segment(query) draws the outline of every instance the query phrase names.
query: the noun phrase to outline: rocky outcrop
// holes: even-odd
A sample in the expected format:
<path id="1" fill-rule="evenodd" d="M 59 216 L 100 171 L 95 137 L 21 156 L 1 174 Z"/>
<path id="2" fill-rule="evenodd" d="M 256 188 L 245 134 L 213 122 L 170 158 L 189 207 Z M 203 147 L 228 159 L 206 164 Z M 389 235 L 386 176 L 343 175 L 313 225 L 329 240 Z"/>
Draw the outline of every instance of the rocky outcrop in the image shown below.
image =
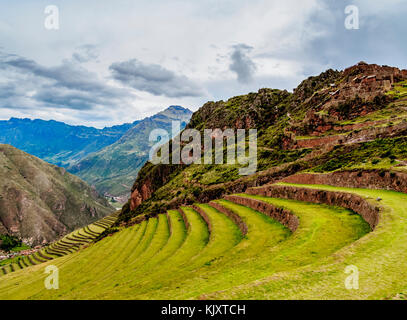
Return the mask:
<path id="1" fill-rule="evenodd" d="M 301 122 L 292 123 L 290 130 L 297 135 L 319 135 L 333 129 L 336 122 L 347 119 L 351 119 L 362 116 L 388 105 L 394 99 L 386 94 L 392 87 L 396 83 L 407 79 L 407 70 L 401 70 L 397 68 L 372 64 L 360 63 L 343 71 L 332 83 L 317 91 L 309 98 L 299 102 L 306 106 L 306 113 L 304 118 Z"/>
<path id="2" fill-rule="evenodd" d="M 133 190 L 131 194 L 130 205 L 131 210 L 132 210 L 137 207 L 145 200 L 151 197 L 151 195 L 153 191 L 151 186 L 151 182 L 152 181 L 148 180 L 142 184 L 140 188 L 135 188 L 137 189 Z"/>
<path id="3" fill-rule="evenodd" d="M 130 210 L 134 210 L 144 201 L 150 198 L 154 192 L 169 181 L 171 177 L 171 175 L 178 171 L 182 171 L 183 165 L 170 165 L 160 164 L 155 166 L 149 162 L 144 165 L 135 182 L 131 191 L 130 206 Z"/>
<path id="4" fill-rule="evenodd" d="M 255 199 L 241 196 L 229 195 L 225 197 L 225 199 L 237 204 L 242 205 L 246 207 L 252 208 L 254 210 L 261 212 L 279 222 L 288 228 L 291 232 L 295 232 L 298 227 L 299 223 L 299 218 L 289 211 L 283 208 L 274 206 L 274 205 Z"/>
<path id="5" fill-rule="evenodd" d="M 340 171 L 323 174 L 314 174 L 302 173 L 290 176 L 282 179 L 283 182 L 290 183 L 303 184 L 326 185 L 354 188 L 381 189 L 407 193 L 407 173 L 382 170 L 354 170 L 350 171 Z"/>
<path id="6" fill-rule="evenodd" d="M 370 127 L 355 131 L 352 131 L 347 134 L 337 135 L 332 135 L 323 137 L 303 139 L 295 140 L 295 136 L 291 135 L 291 140 L 286 139 L 285 145 L 285 149 L 317 148 L 329 145 L 333 145 L 349 143 L 357 143 L 370 141 L 379 138 L 389 138 L 401 135 L 405 135 L 407 132 L 407 121 L 402 121 L 399 123 L 394 125 L 389 121 L 387 121 L 388 125 L 384 126 Z M 387 122 L 379 122 L 379 124 L 383 124 Z"/>
<path id="7" fill-rule="evenodd" d="M 246 95 L 234 97 L 226 101 L 208 102 L 192 115 L 191 121 L 186 128 L 194 128 L 199 130 L 206 129 L 223 129 L 227 128 L 244 129 L 260 128 L 266 124 L 270 125 L 280 116 L 285 114 L 286 110 L 280 106 L 287 103 L 292 95 L 287 91 L 276 90 L 264 88 L 257 92 Z"/>
<path id="8" fill-rule="evenodd" d="M 305 202 L 309 202 L 321 204 L 326 204 L 332 206 L 337 206 L 349 209 L 360 215 L 370 226 L 373 231 L 379 222 L 380 207 L 369 202 L 360 196 L 351 193 L 330 191 L 307 188 L 302 187 L 288 186 L 272 185 L 263 187 L 250 189 L 245 193 L 256 195 L 295 200 Z"/>

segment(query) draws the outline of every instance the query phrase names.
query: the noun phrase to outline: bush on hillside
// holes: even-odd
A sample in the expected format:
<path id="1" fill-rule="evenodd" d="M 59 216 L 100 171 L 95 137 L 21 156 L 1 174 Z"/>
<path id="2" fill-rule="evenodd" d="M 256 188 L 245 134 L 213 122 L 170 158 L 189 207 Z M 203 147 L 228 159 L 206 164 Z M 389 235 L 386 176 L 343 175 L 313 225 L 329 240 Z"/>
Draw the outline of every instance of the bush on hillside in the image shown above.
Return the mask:
<path id="1" fill-rule="evenodd" d="M 13 248 L 20 247 L 22 244 L 21 240 L 15 237 L 7 235 L 0 235 L 0 249 L 5 251 L 9 251 L 13 249 Z"/>

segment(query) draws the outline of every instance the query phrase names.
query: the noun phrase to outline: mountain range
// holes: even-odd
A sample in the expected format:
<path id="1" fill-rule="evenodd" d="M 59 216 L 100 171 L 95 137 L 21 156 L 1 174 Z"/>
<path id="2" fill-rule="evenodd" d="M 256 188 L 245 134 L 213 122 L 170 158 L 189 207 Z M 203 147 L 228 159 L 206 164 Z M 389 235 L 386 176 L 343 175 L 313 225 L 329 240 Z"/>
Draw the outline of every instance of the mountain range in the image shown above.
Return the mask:
<path id="1" fill-rule="evenodd" d="M 177 106 L 172 106 L 151 117 L 146 118 L 138 122 L 132 127 L 118 140 L 114 143 L 96 152 L 89 155 L 74 165 L 69 168 L 70 173 L 77 175 L 90 184 L 95 186 L 98 191 L 104 194 L 119 197 L 124 195 L 123 199 L 127 200 L 132 185 L 140 169 L 148 159 L 149 155 L 149 151 L 153 144 L 149 140 L 150 132 L 155 129 L 163 129 L 171 133 L 172 121 L 181 121 L 181 130 L 186 126 L 192 114 L 190 110 Z"/>
<path id="2" fill-rule="evenodd" d="M 107 195 L 126 198 L 139 169 L 148 158 L 148 152 L 151 145 L 148 140 L 151 130 L 158 128 L 169 130 L 171 126 L 171 121 L 176 120 L 182 121 L 182 129 L 190 119 L 192 111 L 179 106 L 171 106 L 163 111 L 151 117 L 120 125 L 100 129 L 84 126 L 74 126 L 53 120 L 49 121 L 13 118 L 0 121 L 0 143 L 8 144 L 50 163 L 67 169 L 95 187 L 98 192 Z"/>
<path id="3" fill-rule="evenodd" d="M 81 126 L 73 126 L 65 123 L 52 120 L 47 121 L 39 119 L 32 120 L 26 119 L 11 118 L 10 120 L 0 120 L 0 143 L 12 145 L 17 148 L 42 159 L 50 163 L 63 167 L 68 167 L 87 156 L 87 155 L 115 142 L 128 130 L 137 123 L 137 122 L 99 129 L 91 127 Z"/>

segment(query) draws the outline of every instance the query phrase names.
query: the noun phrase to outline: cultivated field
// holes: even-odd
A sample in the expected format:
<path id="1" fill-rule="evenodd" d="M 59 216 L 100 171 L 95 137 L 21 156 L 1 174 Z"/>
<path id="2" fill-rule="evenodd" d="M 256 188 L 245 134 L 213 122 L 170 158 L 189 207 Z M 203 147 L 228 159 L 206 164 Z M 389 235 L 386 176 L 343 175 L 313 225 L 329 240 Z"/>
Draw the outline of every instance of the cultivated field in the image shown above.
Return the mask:
<path id="1" fill-rule="evenodd" d="M 357 195 L 369 206 L 378 208 L 379 224 L 373 228 L 359 215 L 348 208 L 320 203 L 256 195 L 251 192 L 236 195 L 240 201 L 221 199 L 211 203 L 182 208 L 151 218 L 96 242 L 91 241 L 102 226 L 97 223 L 68 236 L 33 256 L 17 262 L 18 268 L 14 266 L 15 272 L 6 269 L 6 274 L 0 278 L 0 299 L 382 299 L 403 298 L 407 287 L 407 219 L 406 194 L 390 191 L 338 187 L 323 185 L 306 185 L 278 184 L 291 188 L 304 188 Z M 44 288 L 45 267 L 51 264 L 59 268 L 59 290 L 48 290 Z M 345 288 L 345 268 L 351 265 L 359 269 L 359 290 L 350 290 Z M 274 219 L 267 210 L 255 210 L 248 205 L 236 204 L 255 199 L 260 208 L 271 208 L 283 216 Z M 287 213 L 299 224 L 294 228 L 284 221 L 284 217 Z M 107 221 L 113 222 L 114 216 Z"/>

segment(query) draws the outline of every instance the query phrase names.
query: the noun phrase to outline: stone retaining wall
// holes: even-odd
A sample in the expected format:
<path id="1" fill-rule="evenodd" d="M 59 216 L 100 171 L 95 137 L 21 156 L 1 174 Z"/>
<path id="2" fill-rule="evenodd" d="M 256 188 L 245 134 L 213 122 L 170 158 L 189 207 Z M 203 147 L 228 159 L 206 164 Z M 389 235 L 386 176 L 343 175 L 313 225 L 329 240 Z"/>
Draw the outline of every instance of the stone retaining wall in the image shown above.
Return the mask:
<path id="1" fill-rule="evenodd" d="M 334 136 L 329 136 L 317 138 L 307 139 L 303 139 L 295 140 L 294 146 L 293 147 L 294 149 L 309 148 L 313 148 L 320 147 L 325 145 L 329 145 L 334 144 L 332 145 L 340 144 L 345 140 L 345 136 L 341 135 L 338 135 Z"/>
<path id="2" fill-rule="evenodd" d="M 178 211 L 181 215 L 184 221 L 184 223 L 187 231 L 188 230 L 190 229 L 190 225 L 186 215 L 184 211 L 182 209 L 178 209 Z"/>
<path id="3" fill-rule="evenodd" d="M 309 174 L 305 173 L 301 174 L 296 174 L 285 178 L 281 181 L 288 183 L 307 184 L 329 185 L 342 187 L 357 188 L 379 189 L 390 190 L 407 193 L 407 173 L 378 170 L 355 170 L 351 171 L 339 171 L 331 173 L 321 174 Z"/>
<path id="4" fill-rule="evenodd" d="M 171 219 L 168 213 L 168 211 L 165 213 L 167 217 L 169 231 L 169 235 L 172 236 L 173 232 L 172 231 L 172 226 Z"/>
<path id="5" fill-rule="evenodd" d="M 212 224 L 207 214 L 204 210 L 199 207 L 195 205 L 193 205 L 192 208 L 194 210 L 200 214 L 200 215 L 206 223 L 208 227 L 209 235 L 211 235 L 212 231 Z"/>
<path id="6" fill-rule="evenodd" d="M 218 203 L 213 201 L 208 204 L 217 210 L 221 212 L 227 216 L 237 225 L 241 232 L 244 237 L 248 233 L 248 228 L 246 224 L 239 215 L 232 211 L 224 207 Z"/>
<path id="7" fill-rule="evenodd" d="M 259 188 L 252 188 L 246 191 L 248 194 L 279 198 L 296 200 L 305 202 L 309 202 L 321 204 L 326 204 L 332 206 L 337 206 L 349 209 L 360 215 L 370 226 L 373 231 L 379 222 L 379 217 L 380 207 L 370 203 L 360 196 L 351 193 L 343 192 L 338 192 L 322 190 L 290 186 L 271 185 Z"/>
<path id="8" fill-rule="evenodd" d="M 268 216 L 278 221 L 284 225 L 288 228 L 294 233 L 298 227 L 299 223 L 298 217 L 291 213 L 291 212 L 280 207 L 277 207 L 273 205 L 259 200 L 243 197 L 231 195 L 227 195 L 229 196 L 225 196 L 225 199 L 237 204 L 242 205 L 263 213 Z"/>
<path id="9" fill-rule="evenodd" d="M 343 135 L 335 135 L 315 138 L 294 140 L 290 146 L 289 144 L 289 149 L 311 148 L 315 148 L 320 147 L 327 145 L 333 145 L 365 142 L 376 139 L 381 138 L 389 138 L 405 134 L 407 130 L 407 122 L 403 120 L 400 124 L 392 125 L 387 126 L 366 128 L 362 130 L 358 131 L 353 131 Z"/>

